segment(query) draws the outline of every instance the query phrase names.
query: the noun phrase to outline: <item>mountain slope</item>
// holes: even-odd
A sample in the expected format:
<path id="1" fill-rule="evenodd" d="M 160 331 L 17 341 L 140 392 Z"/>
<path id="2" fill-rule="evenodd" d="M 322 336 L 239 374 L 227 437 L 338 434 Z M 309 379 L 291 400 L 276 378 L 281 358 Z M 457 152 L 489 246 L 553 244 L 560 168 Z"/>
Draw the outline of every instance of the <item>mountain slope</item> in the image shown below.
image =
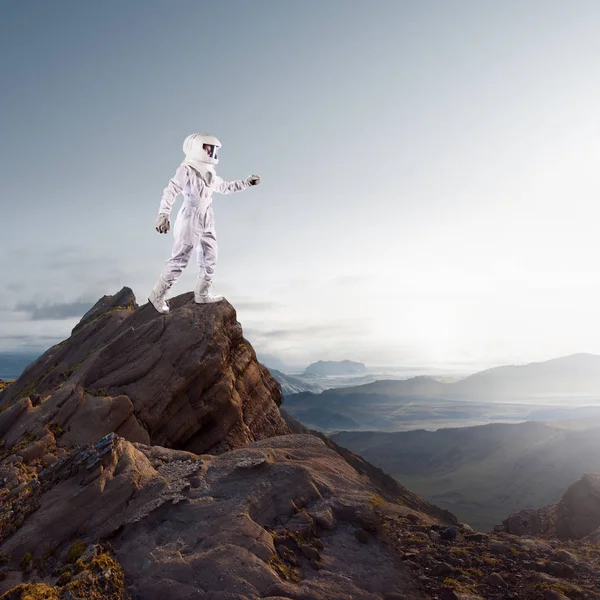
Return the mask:
<path id="1" fill-rule="evenodd" d="M 277 380 L 281 387 L 284 396 L 286 396 L 307 391 L 313 393 L 320 393 L 325 389 L 317 383 L 309 381 L 288 375 L 276 369 L 270 368 L 271 375 Z"/>
<path id="2" fill-rule="evenodd" d="M 276 369 L 274 370 L 284 371 L 288 369 L 288 365 L 285 364 L 282 360 L 275 356 L 270 354 L 258 354 L 257 358 L 259 362 L 271 370 Z"/>
<path id="3" fill-rule="evenodd" d="M 326 390 L 327 394 L 337 394 L 347 396 L 353 394 L 367 395 L 371 394 L 386 395 L 397 398 L 408 396 L 421 397 L 435 397 L 452 399 L 477 398 L 481 399 L 502 397 L 507 398 L 535 395 L 584 394 L 596 395 L 600 399 L 600 356 L 589 354 L 576 354 L 543 362 L 516 366 L 502 366 L 479 372 L 457 382 L 449 382 L 444 379 L 430 376 L 418 376 L 403 380 L 382 380 L 360 386 Z"/>
<path id="4" fill-rule="evenodd" d="M 455 384 L 457 393 L 467 395 L 475 395 L 483 393 L 490 396 L 514 397 L 536 395 L 559 395 L 588 394 L 600 397 L 600 356 L 590 354 L 581 353 L 546 361 L 516 366 L 505 366 L 493 368 L 474 374 Z"/>
<path id="5" fill-rule="evenodd" d="M 487 532 L 507 514 L 526 508 L 532 508 L 557 501 L 573 479 L 586 473 L 600 471 L 600 429 L 577 431 L 558 429 L 542 423 L 527 422 L 519 424 L 495 424 L 467 428 L 391 433 L 367 432 L 350 432 L 333 435 L 332 440 L 378 466 L 424 498 L 451 511 L 461 519 Z"/>
<path id="6" fill-rule="evenodd" d="M 281 414 L 293 433 L 311 434 L 319 438 L 330 448 L 341 456 L 360 473 L 367 475 L 379 493 L 388 501 L 400 503 L 437 519 L 444 523 L 457 524 L 457 519 L 453 514 L 423 500 L 403 486 L 382 470 L 376 467 L 359 456 L 349 451 L 345 448 L 337 444 L 331 439 L 319 432 L 310 430 L 288 414 L 282 409 Z"/>

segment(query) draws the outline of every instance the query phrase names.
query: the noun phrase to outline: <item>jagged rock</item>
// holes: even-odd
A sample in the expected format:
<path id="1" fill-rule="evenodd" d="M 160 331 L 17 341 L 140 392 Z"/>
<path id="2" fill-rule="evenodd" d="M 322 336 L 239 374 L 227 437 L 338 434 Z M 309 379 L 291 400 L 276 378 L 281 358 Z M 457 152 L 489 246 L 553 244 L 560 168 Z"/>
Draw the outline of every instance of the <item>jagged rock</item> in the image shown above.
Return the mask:
<path id="1" fill-rule="evenodd" d="M 276 589 L 290 591 L 279 578 L 283 575 L 295 578 L 294 591 L 288 598 L 351 598 L 371 600 L 386 593 L 406 594 L 411 598 L 422 597 L 407 570 L 399 565 L 384 544 L 374 543 L 364 546 L 352 540 L 354 524 L 343 519 L 343 515 L 362 515 L 363 520 L 375 510 L 371 502 L 377 489 L 314 435 L 288 435 L 266 439 L 220 455 L 191 456 L 187 453 L 132 443 L 111 433 L 97 444 L 76 449 L 39 474 L 38 484 L 30 494 L 39 507 L 26 517 L 25 525 L 3 540 L 0 551 L 16 558 L 32 551 L 34 564 L 48 549 L 55 547 L 61 556 L 76 538 L 87 544 L 91 557 L 97 539 L 109 539 L 115 556 L 124 571 L 131 595 L 149 600 L 190 598 L 191 589 L 201 589 L 211 598 L 265 598 Z M 318 531 L 324 549 L 321 553 L 307 537 L 291 548 L 281 537 L 315 535 L 317 527 L 304 512 L 324 503 L 337 515 L 334 529 Z M 84 475 L 101 467 L 101 472 L 91 483 L 82 486 Z M 304 497 L 306 506 L 297 510 L 292 500 Z M 270 534 L 278 526 L 289 532 L 284 536 Z M 240 468 L 239 464 L 261 464 L 259 468 Z M 302 564 L 311 570 L 309 577 Z M 0 581 L 0 591 L 7 590 Z"/>
<path id="2" fill-rule="evenodd" d="M 307 512 L 317 527 L 326 530 L 330 530 L 335 527 L 336 519 L 330 506 L 325 503 L 321 503 L 317 502 L 310 506 Z"/>
<path id="3" fill-rule="evenodd" d="M 45 426 L 59 428 L 61 432 L 59 445 L 65 447 L 96 442 L 111 431 L 131 441 L 182 449 L 198 453 L 218 453 L 267 437 L 290 433 L 278 410 L 282 400 L 281 387 L 257 360 L 255 352 L 245 339 L 234 309 L 227 301 L 205 305 L 195 304 L 192 292 L 170 299 L 171 311 L 167 316 L 159 315 L 149 303 L 139 308 L 130 289 L 124 288 L 114 296 L 105 296 L 82 318 L 69 339 L 51 348 L 25 370 L 19 379 L 0 393 L 0 405 L 6 409 L 0 415 L 0 436 L 6 436 L 7 447 L 14 445 L 26 431 Z M 30 399 L 39 396 L 44 400 L 35 407 Z"/>
<path id="4" fill-rule="evenodd" d="M 578 539 L 593 533 L 600 525 L 600 474 L 586 474 L 578 481 L 572 484 L 566 491 L 558 505 L 556 529 L 558 537 L 564 539 Z"/>
<path id="5" fill-rule="evenodd" d="M 594 537 L 594 533 L 600 526 L 600 474 L 587 474 L 569 487 L 559 502 L 537 509 L 527 509 L 509 516 L 498 529 L 514 535 L 542 536 L 548 538 L 556 537 L 563 540 L 574 539 L 581 539 L 587 536 L 591 536 L 588 541 L 600 540 L 600 535 Z"/>
<path id="6" fill-rule="evenodd" d="M 552 505 L 542 509 L 527 509 L 511 515 L 495 530 L 502 531 L 515 535 L 531 535 L 531 536 L 548 534 L 552 531 L 553 521 L 553 515 L 556 505 Z"/>

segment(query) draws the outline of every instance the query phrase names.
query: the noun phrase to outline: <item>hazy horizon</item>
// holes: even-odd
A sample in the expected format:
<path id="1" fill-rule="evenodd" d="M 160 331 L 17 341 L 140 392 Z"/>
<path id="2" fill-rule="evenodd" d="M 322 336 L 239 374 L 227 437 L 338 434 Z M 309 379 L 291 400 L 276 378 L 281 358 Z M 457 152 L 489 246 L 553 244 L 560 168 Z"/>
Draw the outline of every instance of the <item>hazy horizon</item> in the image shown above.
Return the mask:
<path id="1" fill-rule="evenodd" d="M 188 133 L 209 131 L 224 142 L 218 172 L 227 180 L 260 173 L 262 185 L 234 196 L 214 196 L 219 256 L 214 288 L 234 305 L 245 335 L 259 354 L 273 354 L 290 364 L 349 359 L 379 366 L 417 365 L 436 369 L 464 365 L 465 372 L 506 364 L 537 362 L 581 352 L 600 354 L 597 200 L 599 194 L 600 76 L 594 60 L 600 51 L 600 4 L 587 0 L 571 5 L 554 0 L 497 3 L 377 0 L 369 4 L 340 0 L 295 4 L 266 0 L 251 4 L 236 0 L 218 4 L 181 0 L 177 6 L 142 1 L 85 3 L 69 0 L 47 3 L 24 0 L 4 2 L 0 8 L 0 130 L 2 235 L 0 261 L 4 285 L 0 305 L 0 351 L 41 351 L 66 338 L 79 319 L 100 297 L 130 287 L 143 305 L 171 249 L 172 234 L 160 236 L 154 229 L 161 193 L 182 158 L 181 143 Z M 173 296 L 193 289 L 196 268 L 192 261 L 174 289 Z M 172 225 L 182 202 L 179 197 L 172 213 Z"/>

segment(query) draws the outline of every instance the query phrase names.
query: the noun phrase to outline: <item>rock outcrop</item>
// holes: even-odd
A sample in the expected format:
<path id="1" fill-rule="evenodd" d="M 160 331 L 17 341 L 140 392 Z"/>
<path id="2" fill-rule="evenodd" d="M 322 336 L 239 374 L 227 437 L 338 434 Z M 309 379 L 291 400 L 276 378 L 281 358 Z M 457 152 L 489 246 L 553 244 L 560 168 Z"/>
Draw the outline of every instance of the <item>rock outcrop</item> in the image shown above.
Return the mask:
<path id="1" fill-rule="evenodd" d="M 428 515 L 444 523 L 452 525 L 459 524 L 456 516 L 450 512 L 426 501 L 406 488 L 393 478 L 358 455 L 339 445 L 322 433 L 309 429 L 296 420 L 282 408 L 280 412 L 293 433 L 310 434 L 321 439 L 326 446 L 338 454 L 359 473 L 367 476 L 372 484 L 376 486 L 379 494 L 389 502 L 400 504 L 414 510 Z"/>
<path id="2" fill-rule="evenodd" d="M 386 593 L 410 593 L 409 597 L 419 597 L 417 587 L 408 572 L 386 548 L 377 532 L 380 498 L 370 482 L 314 436 L 288 435 L 262 440 L 220 455 L 198 455 L 139 443 L 135 444 L 111 433 L 94 446 L 78 447 L 44 469 L 14 453 L 3 460 L 4 490 L 0 523 L 0 554 L 8 558 L 0 591 L 28 581 L 53 588 L 57 598 L 64 598 L 77 580 L 75 566 L 69 571 L 69 554 L 77 543 L 85 550 L 101 543 L 108 546 L 126 577 L 128 594 L 145 600 L 203 598 L 238 600 L 250 598 L 316 598 L 379 599 Z"/>
<path id="3" fill-rule="evenodd" d="M 600 526 L 600 474 L 587 474 L 569 487 L 558 505 L 556 524 L 557 536 L 562 539 L 580 539 L 595 533 Z"/>
<path id="4" fill-rule="evenodd" d="M 600 539 L 600 474 L 587 474 L 569 487 L 559 502 L 537 509 L 524 510 L 511 515 L 494 529 L 517 535 L 530 535 L 547 538 L 556 538 L 562 540 Z"/>
<path id="5" fill-rule="evenodd" d="M 10 447 L 26 432 L 41 435 L 43 428 L 50 425 L 62 430 L 61 447 L 96 442 L 108 433 L 114 432 L 130 441 L 158 445 L 200 453 L 218 453 L 261 439 L 290 432 L 277 410 L 282 398 L 280 386 L 265 367 L 259 364 L 253 349 L 244 337 L 234 309 L 227 301 L 206 305 L 195 304 L 192 292 L 170 299 L 172 310 L 167 316 L 159 315 L 149 303 L 139 308 L 131 289 L 124 288 L 114 296 L 105 296 L 85 315 L 67 340 L 51 348 L 27 368 L 17 380 L 0 394 L 0 435 Z"/>

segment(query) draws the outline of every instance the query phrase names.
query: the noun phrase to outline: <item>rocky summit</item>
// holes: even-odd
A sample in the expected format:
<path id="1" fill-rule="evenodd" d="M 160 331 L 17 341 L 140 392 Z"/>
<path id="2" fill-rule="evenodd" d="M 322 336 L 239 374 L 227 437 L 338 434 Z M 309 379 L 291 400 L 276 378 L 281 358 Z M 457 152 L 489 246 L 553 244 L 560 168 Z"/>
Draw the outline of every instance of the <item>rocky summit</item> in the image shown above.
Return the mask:
<path id="1" fill-rule="evenodd" d="M 202 453 L 219 453 L 260 439 L 290 432 L 277 410 L 282 400 L 281 389 L 265 367 L 257 362 L 255 352 L 244 337 L 234 309 L 228 302 L 222 302 L 200 307 L 193 302 L 193 293 L 183 294 L 171 300 L 172 312 L 165 316 L 159 315 L 150 303 L 138 308 L 132 290 L 124 288 L 117 295 L 104 297 L 85 314 L 68 339 L 49 349 L 0 395 L 0 435 L 10 447 L 25 431 L 41 435 L 38 452 L 44 452 L 44 440 L 51 441 L 44 429 L 61 428 L 61 445 L 66 446 L 96 442 L 111 431 L 131 441 Z"/>
<path id="2" fill-rule="evenodd" d="M 191 292 L 170 299 L 171 313 L 162 316 L 149 305 L 138 306 L 131 289 L 125 288 L 113 296 L 104 296 L 81 320 L 68 339 L 50 349 L 0 392 L 0 600 L 247 600 L 356 600 L 599 599 L 600 550 L 592 539 L 536 539 L 532 531 L 477 533 L 450 513 L 418 497 L 382 471 L 320 434 L 310 431 L 281 411 L 282 389 L 256 357 L 229 302 L 197 305 Z M 591 531 L 596 520 L 595 480 L 589 477 L 585 486 L 569 494 L 563 511 L 573 531 Z"/>

